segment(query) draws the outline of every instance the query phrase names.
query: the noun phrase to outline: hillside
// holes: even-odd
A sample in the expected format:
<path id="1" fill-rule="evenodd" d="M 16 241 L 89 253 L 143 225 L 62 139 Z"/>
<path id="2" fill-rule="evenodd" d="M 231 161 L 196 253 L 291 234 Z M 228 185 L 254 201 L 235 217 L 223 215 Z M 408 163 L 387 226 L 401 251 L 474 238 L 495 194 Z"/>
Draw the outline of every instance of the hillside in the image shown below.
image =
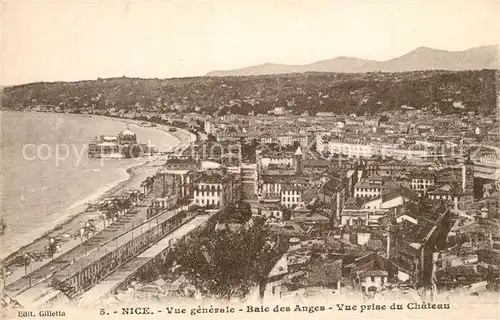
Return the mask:
<path id="1" fill-rule="evenodd" d="M 266 64 L 240 69 L 210 72 L 205 76 L 242 76 L 272 74 L 297 73 L 308 72 L 343 72 L 347 73 L 376 72 L 402 72 L 426 70 L 450 70 L 454 71 L 467 70 L 498 69 L 499 65 L 498 47 L 494 46 L 483 46 L 461 51 L 448 51 L 429 48 L 424 47 L 418 48 L 402 56 L 386 61 L 379 61 L 367 60 L 350 57 L 339 57 L 332 59 L 320 61 L 305 65 L 292 65 Z"/>
<path id="2" fill-rule="evenodd" d="M 374 114 L 384 111 L 399 110 L 405 105 L 417 109 L 435 110 L 444 113 L 460 113 L 472 111 L 488 114 L 496 107 L 495 83 L 498 72 L 491 70 L 479 71 L 426 71 L 399 73 L 370 73 L 360 74 L 326 73 L 308 73 L 246 77 L 206 77 L 163 79 L 114 78 L 91 81 L 47 83 L 36 83 L 4 88 L 3 108 L 20 110 L 43 106 L 50 106 L 58 110 L 72 112 L 76 111 L 121 109 L 162 113 L 175 112 L 197 112 L 215 115 L 232 114 L 248 114 L 251 110 L 256 114 L 265 114 L 276 107 L 285 107 L 286 111 L 295 114 L 325 112 L 343 113 Z M 464 107 L 456 108 L 453 103 L 461 103 Z"/>

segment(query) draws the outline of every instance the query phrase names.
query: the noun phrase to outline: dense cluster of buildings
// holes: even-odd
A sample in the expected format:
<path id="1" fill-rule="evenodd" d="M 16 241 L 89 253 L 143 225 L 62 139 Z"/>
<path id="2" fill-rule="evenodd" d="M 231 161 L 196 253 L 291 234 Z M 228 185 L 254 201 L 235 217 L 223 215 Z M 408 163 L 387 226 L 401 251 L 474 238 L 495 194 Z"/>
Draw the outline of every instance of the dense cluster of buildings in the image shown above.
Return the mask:
<path id="1" fill-rule="evenodd" d="M 498 289 L 500 258 L 500 218 L 498 206 L 500 171 L 497 143 L 499 139 L 496 119 L 469 114 L 441 116 L 419 110 L 408 109 L 403 112 L 382 113 L 378 116 L 338 115 L 330 113 L 296 116 L 277 110 L 275 115 L 242 116 L 228 115 L 217 117 L 196 113 L 149 115 L 144 117 L 188 128 L 197 134 L 199 139 L 181 152 L 168 154 L 165 163 L 151 179 L 149 187 L 154 196 L 148 211 L 150 216 L 185 205 L 195 205 L 210 211 L 241 202 L 249 203 L 253 216 L 265 217 L 270 230 L 279 239 L 282 257 L 270 272 L 261 291 L 263 300 L 315 294 L 341 294 L 352 293 L 366 297 L 403 295 L 434 296 L 450 291 L 474 294 Z M 126 131 L 112 141 L 106 136 L 95 142 L 96 147 L 121 142 L 116 140 L 134 137 Z M 230 230 L 238 230 L 238 222 L 232 221 Z M 116 116 L 135 118 L 124 113 Z"/>
<path id="2" fill-rule="evenodd" d="M 496 150 L 481 143 L 476 129 L 470 136 L 462 135 L 458 141 L 456 154 L 439 153 L 450 149 L 455 140 L 445 140 L 442 128 L 409 124 L 400 129 L 392 128 L 394 135 L 387 134 L 390 126 L 386 126 L 383 135 L 379 135 L 380 119 L 341 120 L 330 116 L 322 121 L 300 121 L 276 118 L 271 122 L 263 118 L 225 118 L 205 120 L 199 140 L 180 155 L 171 156 L 155 176 L 154 191 L 158 198 L 154 203 L 171 199 L 171 208 L 181 199 L 201 207 L 216 209 L 230 203 L 244 201 L 250 204 L 253 216 L 264 216 L 271 229 L 287 247 L 282 257 L 271 271 L 261 292 L 264 299 L 300 295 L 309 290 L 326 290 L 330 293 L 352 292 L 367 296 L 424 293 L 433 297 L 454 288 L 477 294 L 498 287 L 500 254 L 498 197 L 499 193 L 498 170 L 493 160 L 497 157 Z M 444 148 L 426 148 L 436 144 L 443 144 Z M 481 147 L 475 154 L 474 146 Z"/>
<path id="3" fill-rule="evenodd" d="M 498 124 L 494 85 L 498 71 L 456 72 L 438 71 L 401 73 L 333 74 L 329 73 L 282 75 L 241 78 L 212 77 L 162 80 L 125 79 L 99 79 L 92 85 L 72 84 L 58 85 L 36 84 L 6 88 L 4 102 L 8 109 L 42 112 L 60 112 L 107 116 L 143 121 L 143 125 L 168 125 L 175 132 L 179 127 L 196 133 L 197 141 L 181 151 L 167 153 L 164 163 L 153 176 L 144 181 L 144 194 L 148 196 L 147 218 L 178 211 L 153 232 L 142 235 L 116 251 L 121 256 L 132 259 L 151 239 L 158 241 L 181 223 L 183 210 L 195 213 L 210 211 L 211 219 L 222 211 L 225 221 L 217 221 L 213 232 L 246 230 L 245 225 L 264 220 L 275 241 L 271 246 L 279 249 L 280 258 L 259 284 L 260 298 L 265 302 L 275 298 L 280 299 L 330 295 L 401 298 L 407 296 L 413 301 L 458 293 L 477 296 L 489 291 L 498 291 L 500 279 L 500 177 Z M 126 130 L 115 137 L 102 136 L 89 143 L 89 156 L 101 158 L 130 158 L 154 151 L 139 142 L 133 132 Z M 101 261 L 83 277 L 85 281 L 105 265 Z M 397 84 L 397 90 L 379 90 Z M 233 221 L 228 214 L 240 215 Z M 111 255 L 106 263 L 117 258 Z"/>

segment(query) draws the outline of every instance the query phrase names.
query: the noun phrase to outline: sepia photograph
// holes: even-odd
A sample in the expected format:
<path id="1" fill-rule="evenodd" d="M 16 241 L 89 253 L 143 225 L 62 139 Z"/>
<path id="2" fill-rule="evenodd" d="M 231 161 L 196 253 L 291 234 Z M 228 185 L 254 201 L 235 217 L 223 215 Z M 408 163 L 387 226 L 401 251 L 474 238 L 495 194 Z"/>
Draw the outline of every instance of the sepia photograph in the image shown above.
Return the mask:
<path id="1" fill-rule="evenodd" d="M 145 318 L 260 319 L 487 319 L 500 319 L 500 179 L 499 74 L 500 4 L 497 0 L 453 1 L 248 0 L 244 1 L 103 0 L 63 1 L 8 0 L 0 2 L 0 317 L 7 319 L 141 319 Z"/>

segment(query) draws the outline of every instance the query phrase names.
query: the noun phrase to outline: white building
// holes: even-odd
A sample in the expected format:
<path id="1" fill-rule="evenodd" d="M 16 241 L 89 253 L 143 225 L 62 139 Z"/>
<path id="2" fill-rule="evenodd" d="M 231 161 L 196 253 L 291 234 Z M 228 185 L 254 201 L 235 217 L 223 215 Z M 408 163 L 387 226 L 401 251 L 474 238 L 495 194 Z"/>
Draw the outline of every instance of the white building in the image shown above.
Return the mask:
<path id="1" fill-rule="evenodd" d="M 203 172 L 201 177 L 197 184 L 193 193 L 193 202 L 201 206 L 222 206 L 229 202 L 233 202 L 236 200 L 237 196 L 236 175 L 228 173 L 222 173 L 221 170 L 210 170 Z"/>
<path id="2" fill-rule="evenodd" d="M 328 151 L 332 154 L 336 154 L 343 155 L 347 156 L 351 158 L 357 158 L 364 157 L 368 158 L 376 155 L 376 151 L 372 144 L 361 142 L 355 142 L 340 140 L 335 139 L 328 142 Z"/>
<path id="3" fill-rule="evenodd" d="M 304 188 L 300 186 L 296 186 L 292 185 L 292 186 L 285 185 L 282 190 L 281 193 L 281 203 L 284 207 L 288 207 L 289 208 L 294 206 L 302 202 L 302 196 L 304 189 Z"/>
<path id="4" fill-rule="evenodd" d="M 268 218 L 273 218 L 278 220 L 282 220 L 283 218 L 283 212 L 278 203 L 270 203 L 268 204 L 261 204 L 259 205 L 257 210 L 258 214 L 264 216 Z"/>
<path id="5" fill-rule="evenodd" d="M 343 209 L 340 215 L 340 225 L 345 226 L 379 226 L 380 224 L 379 219 L 383 217 L 389 213 L 389 210 L 375 209 L 367 209 L 361 208 L 359 209 Z"/>
<path id="6" fill-rule="evenodd" d="M 296 133 L 291 133 L 289 134 L 263 135 L 261 136 L 260 141 L 262 144 L 266 144 L 275 143 L 279 145 L 286 146 L 290 146 L 297 142 L 303 147 L 308 147 L 310 143 L 314 142 L 314 136 L 303 133 L 294 134 Z"/>
<path id="7" fill-rule="evenodd" d="M 363 180 L 357 183 L 354 188 L 354 197 L 363 198 L 367 198 L 378 197 L 382 195 L 383 187 L 383 179 L 379 176 L 373 176 L 366 180 Z"/>
<path id="8" fill-rule="evenodd" d="M 328 137 L 329 137 L 328 133 L 324 133 L 324 132 L 316 135 L 315 139 L 316 141 L 316 148 L 317 152 L 322 153 L 328 150 Z"/>
<path id="9" fill-rule="evenodd" d="M 361 288 L 364 293 L 375 293 L 379 291 L 384 288 L 388 283 L 388 274 L 386 271 L 378 270 L 367 270 L 359 273 L 358 278 L 360 282 Z"/>
<path id="10" fill-rule="evenodd" d="M 410 199 L 400 194 L 394 193 L 389 193 L 377 198 L 371 200 L 364 203 L 362 207 L 366 209 L 375 209 L 373 210 L 383 209 L 381 210 L 395 208 L 401 206 L 411 200 Z"/>
<path id="11" fill-rule="evenodd" d="M 260 158 L 260 167 L 261 169 L 265 169 L 269 167 L 269 165 L 274 165 L 280 167 L 288 167 L 292 168 L 293 164 L 293 155 L 285 156 L 286 155 L 282 156 L 267 156 Z"/>
<path id="12" fill-rule="evenodd" d="M 211 134 L 212 130 L 212 123 L 209 121 L 205 121 L 204 124 L 204 130 L 206 134 Z"/>
<path id="13" fill-rule="evenodd" d="M 410 185 L 410 189 L 414 190 L 420 195 L 418 196 L 423 196 L 426 192 L 426 191 L 430 186 L 434 185 L 434 176 L 430 175 L 412 175 Z"/>

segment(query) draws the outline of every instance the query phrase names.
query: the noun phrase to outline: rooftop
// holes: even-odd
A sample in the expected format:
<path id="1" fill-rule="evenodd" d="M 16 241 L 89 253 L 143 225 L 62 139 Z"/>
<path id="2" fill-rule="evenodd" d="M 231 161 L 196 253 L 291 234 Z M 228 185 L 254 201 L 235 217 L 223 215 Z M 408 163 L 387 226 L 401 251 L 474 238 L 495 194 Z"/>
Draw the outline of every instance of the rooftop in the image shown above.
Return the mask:
<path id="1" fill-rule="evenodd" d="M 224 170 L 212 169 L 208 169 L 210 170 L 203 171 L 201 174 L 200 182 L 207 183 L 211 183 L 218 184 L 222 183 L 226 181 L 230 178 L 231 173 L 224 172 Z"/>
<path id="2" fill-rule="evenodd" d="M 363 278 L 368 277 L 379 277 L 388 276 L 388 272 L 380 270 L 367 270 L 359 273 L 359 277 Z"/>
<path id="3" fill-rule="evenodd" d="M 135 136 L 136 134 L 130 130 L 128 129 L 125 130 L 120 133 L 120 135 L 124 135 Z"/>

